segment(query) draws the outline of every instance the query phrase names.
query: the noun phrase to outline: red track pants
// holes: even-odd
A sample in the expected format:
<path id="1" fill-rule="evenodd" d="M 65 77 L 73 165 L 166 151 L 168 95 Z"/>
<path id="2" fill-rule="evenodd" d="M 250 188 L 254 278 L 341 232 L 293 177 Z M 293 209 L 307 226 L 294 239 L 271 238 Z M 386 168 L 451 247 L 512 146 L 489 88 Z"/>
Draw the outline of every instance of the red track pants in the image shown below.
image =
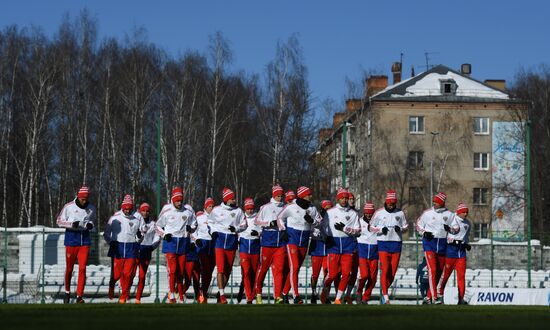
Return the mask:
<path id="1" fill-rule="evenodd" d="M 325 289 L 330 289 L 332 282 L 336 280 L 341 272 L 341 277 L 338 286 L 337 291 L 345 291 L 350 277 L 353 260 L 353 254 L 338 254 L 328 253 L 328 275 L 325 279 L 324 285 Z"/>
<path id="2" fill-rule="evenodd" d="M 452 271 L 456 269 L 456 275 L 458 290 L 458 296 L 460 301 L 464 298 L 465 290 L 465 284 L 466 262 L 466 258 L 446 258 L 444 272 L 441 280 L 441 284 L 439 292 L 440 296 L 443 296 L 444 289 L 447 282 L 449 278 L 452 273 Z"/>
<path id="3" fill-rule="evenodd" d="M 126 300 L 129 298 L 130 288 L 132 284 L 135 273 L 135 268 L 136 258 L 115 258 L 114 263 L 114 279 L 120 279 L 121 292 L 120 299 L 122 300 Z"/>
<path id="4" fill-rule="evenodd" d="M 275 298 L 280 298 L 281 296 L 283 284 L 286 279 L 283 272 L 286 256 L 286 249 L 283 245 L 282 247 L 261 247 L 260 264 L 257 274 L 255 283 L 256 287 L 256 294 L 261 294 L 264 280 L 268 270 L 271 266 L 273 277 Z"/>
<path id="5" fill-rule="evenodd" d="M 134 267 L 139 268 L 138 279 L 138 283 L 136 293 L 136 300 L 141 300 L 142 294 L 144 289 L 146 276 L 148 268 L 150 263 L 150 259 L 136 259 L 136 263 Z M 137 268 L 136 270 L 135 268 L 134 273 L 135 275 Z"/>
<path id="6" fill-rule="evenodd" d="M 165 256 L 167 264 L 168 275 L 169 281 L 169 289 L 172 294 L 175 295 L 176 291 L 176 283 L 177 285 L 177 289 L 180 295 L 180 299 L 183 295 L 183 284 L 185 276 L 186 276 L 185 271 L 186 255 L 178 255 L 174 253 L 166 253 Z M 175 296 L 170 297 L 175 300 Z"/>
<path id="7" fill-rule="evenodd" d="M 254 297 L 254 284 L 256 276 L 257 271 L 259 266 L 260 254 L 251 254 L 240 252 L 241 277 L 243 282 L 247 301 L 252 301 Z"/>
<path id="8" fill-rule="evenodd" d="M 427 265 L 429 282 L 429 289 L 427 295 L 427 299 L 436 299 L 438 296 L 438 285 L 444 270 L 445 266 L 445 259 L 446 259 L 444 255 L 439 255 L 432 251 L 425 251 L 425 257 L 427 261 Z"/>
<path id="9" fill-rule="evenodd" d="M 400 252 L 391 253 L 383 251 L 379 251 L 379 255 L 381 271 L 381 287 L 383 295 L 388 295 L 388 289 L 392 284 L 394 280 L 397 270 L 400 258 Z"/>
<path id="10" fill-rule="evenodd" d="M 356 251 L 354 251 L 353 255 L 352 266 L 349 280 L 348 281 L 348 287 L 354 287 L 357 280 L 357 277 L 359 269 L 359 259 L 358 252 Z"/>
<path id="11" fill-rule="evenodd" d="M 313 281 L 317 281 L 320 275 L 320 273 L 321 269 L 323 269 L 324 277 L 326 277 L 328 272 L 327 265 L 328 267 L 327 262 L 328 258 L 325 256 L 311 256 L 312 276 L 311 274 L 312 280 Z"/>
<path id="12" fill-rule="evenodd" d="M 378 259 L 371 260 L 363 258 L 359 258 L 359 263 L 360 277 L 358 286 L 357 291 L 358 296 L 362 295 L 362 301 L 367 301 L 370 299 L 372 291 L 375 285 L 377 280 L 378 268 Z M 362 294 L 363 288 L 365 289 L 364 293 Z"/>
<path id="13" fill-rule="evenodd" d="M 86 268 L 89 252 L 90 246 L 66 246 L 66 259 L 65 282 L 65 291 L 70 293 L 71 281 L 74 265 L 78 259 L 79 271 L 77 289 L 77 296 L 82 297 L 84 293 L 84 290 L 86 278 Z"/>
<path id="14" fill-rule="evenodd" d="M 208 292 L 212 279 L 213 270 L 216 265 L 216 259 L 215 255 L 211 255 L 207 252 L 205 253 L 199 253 L 200 264 L 201 276 L 201 291 L 204 296 L 206 296 Z"/>
<path id="15" fill-rule="evenodd" d="M 216 263 L 218 275 L 219 273 L 229 276 L 231 273 L 235 256 L 236 250 L 228 250 L 221 248 L 215 248 Z"/>
<path id="16" fill-rule="evenodd" d="M 289 276 L 292 289 L 295 297 L 299 297 L 298 286 L 298 277 L 299 271 L 305 259 L 307 252 L 307 247 L 299 247 L 293 244 L 289 244 L 286 246 L 288 259 L 289 269 Z"/>
<path id="17" fill-rule="evenodd" d="M 195 296 L 195 299 L 198 299 L 200 292 L 200 287 L 199 283 L 200 277 L 200 266 L 198 261 L 186 261 L 185 266 L 185 276 L 186 280 L 183 286 L 183 294 L 185 295 L 192 282 Z"/>

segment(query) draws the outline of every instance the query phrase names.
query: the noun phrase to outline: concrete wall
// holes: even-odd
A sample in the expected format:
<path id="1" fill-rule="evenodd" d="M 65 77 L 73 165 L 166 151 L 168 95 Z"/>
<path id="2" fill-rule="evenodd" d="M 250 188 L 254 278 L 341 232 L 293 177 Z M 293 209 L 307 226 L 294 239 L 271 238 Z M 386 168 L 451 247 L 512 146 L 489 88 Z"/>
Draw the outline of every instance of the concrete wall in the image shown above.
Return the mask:
<path id="1" fill-rule="evenodd" d="M 494 265 L 495 269 L 504 269 L 508 270 L 515 269 L 527 269 L 528 258 L 527 253 L 527 243 L 512 243 L 494 242 L 493 247 L 493 251 Z M 467 263 L 467 268 L 487 269 L 491 269 L 491 247 L 490 240 L 486 239 L 479 242 L 472 243 L 472 250 L 468 252 Z M 537 270 L 541 269 L 546 270 L 550 269 L 550 247 L 542 247 L 537 241 L 533 240 L 531 249 L 532 269 Z M 415 242 L 404 242 L 401 258 L 400 267 L 413 268 L 416 263 L 416 246 Z M 419 245 L 420 260 L 422 260 L 423 253 L 421 243 Z"/>
<path id="2" fill-rule="evenodd" d="M 42 235 L 33 233 L 27 234 L 15 233 L 8 233 L 8 272 L 33 274 L 37 272 L 42 261 Z M 495 269 L 527 269 L 527 243 L 507 243 L 493 242 Z M 483 240 L 472 244 L 472 249 L 468 255 L 468 268 L 491 268 L 491 249 L 490 240 Z M 51 233 L 46 235 L 46 264 L 64 264 L 65 251 L 63 245 L 63 233 Z M 532 270 L 550 270 L 550 247 L 542 247 L 537 240 L 532 240 Z M 409 268 L 416 268 L 416 245 L 414 241 L 408 241 L 403 244 L 400 267 Z M 98 245 L 92 248 L 88 264 L 98 264 L 109 265 L 111 260 L 107 256 L 108 247 L 101 238 Z M 421 261 L 423 254 L 420 242 L 418 247 L 419 255 Z M 2 253 L 2 262 L 4 254 L 3 237 L 1 249 Z M 165 258 L 161 257 L 163 264 Z"/>

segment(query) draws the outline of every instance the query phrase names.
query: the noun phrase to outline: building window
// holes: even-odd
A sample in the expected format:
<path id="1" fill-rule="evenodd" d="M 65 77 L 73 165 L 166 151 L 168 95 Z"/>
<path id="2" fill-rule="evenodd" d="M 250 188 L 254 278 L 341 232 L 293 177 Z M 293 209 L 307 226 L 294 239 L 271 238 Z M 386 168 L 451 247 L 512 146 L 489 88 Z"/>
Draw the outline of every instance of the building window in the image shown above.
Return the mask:
<path id="1" fill-rule="evenodd" d="M 489 159 L 489 154 L 487 153 L 474 153 L 474 170 L 488 170 L 489 168 L 489 163 L 488 165 Z"/>
<path id="2" fill-rule="evenodd" d="M 408 169 L 422 169 L 423 167 L 423 154 L 425 154 L 421 151 L 410 151 L 408 155 L 408 159 L 407 164 Z"/>
<path id="3" fill-rule="evenodd" d="M 424 117 L 420 116 L 410 116 L 409 119 L 409 132 L 412 134 L 420 134 L 424 133 Z"/>
<path id="4" fill-rule="evenodd" d="M 488 224 L 482 223 L 478 223 L 474 224 L 474 239 L 477 240 L 484 238 L 488 238 Z"/>
<path id="5" fill-rule="evenodd" d="M 485 117 L 475 117 L 474 120 L 474 134 L 479 135 L 488 135 L 489 133 L 489 118 Z"/>
<path id="6" fill-rule="evenodd" d="M 473 204 L 476 205 L 487 205 L 488 196 L 488 188 L 474 188 L 473 191 Z"/>
<path id="7" fill-rule="evenodd" d="M 441 94 L 446 95 L 452 95 L 456 94 L 457 85 L 455 81 L 452 79 L 447 79 L 443 80 L 440 80 L 440 86 Z"/>
<path id="8" fill-rule="evenodd" d="M 408 201 L 409 199 L 409 204 L 423 204 L 423 188 L 421 187 L 409 187 L 409 196 Z"/>

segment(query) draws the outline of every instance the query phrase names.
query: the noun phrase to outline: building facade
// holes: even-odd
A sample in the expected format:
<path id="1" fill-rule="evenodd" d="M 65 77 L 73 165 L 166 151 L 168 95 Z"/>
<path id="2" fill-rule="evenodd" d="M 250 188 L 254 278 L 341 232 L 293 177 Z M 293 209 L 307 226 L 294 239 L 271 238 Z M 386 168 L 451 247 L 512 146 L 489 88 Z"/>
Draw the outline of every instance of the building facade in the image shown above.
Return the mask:
<path id="1" fill-rule="evenodd" d="M 509 144 L 524 146 L 524 125 L 530 103 L 512 98 L 504 89 L 504 81 L 496 80 L 481 82 L 470 77 L 471 66 L 465 65 L 460 72 L 441 65 L 406 80 L 400 80 L 400 63 L 393 63 L 394 84 L 388 86 L 388 78 L 384 76 L 373 76 L 366 80 L 364 99 L 347 101 L 345 112 L 335 114 L 332 128 L 322 129 L 319 133 L 319 146 L 312 158 L 317 170 L 317 186 L 323 198 L 333 196 L 338 186 L 348 187 L 356 196 L 359 206 L 368 200 L 374 201 L 377 207 L 382 207 L 386 190 L 395 189 L 398 193 L 399 205 L 406 213 L 411 226 L 423 210 L 431 206 L 431 196 L 441 190 L 448 195 L 447 207 L 453 210 L 459 202 L 466 202 L 470 207 L 470 217 L 475 226 L 471 234 L 477 238 L 486 237 L 493 221 L 511 216 L 512 211 L 503 207 L 494 207 L 494 196 L 511 196 L 515 198 L 507 203 L 519 209 L 523 206 L 523 171 L 517 171 L 522 177 L 504 182 L 495 179 L 495 170 L 503 160 L 492 159 L 495 146 L 495 130 L 505 126 Z M 523 158 L 516 163 L 506 162 L 505 168 L 523 168 Z M 513 217 L 524 217 L 523 212 L 518 212 Z M 515 222 L 523 224 L 523 219 Z"/>

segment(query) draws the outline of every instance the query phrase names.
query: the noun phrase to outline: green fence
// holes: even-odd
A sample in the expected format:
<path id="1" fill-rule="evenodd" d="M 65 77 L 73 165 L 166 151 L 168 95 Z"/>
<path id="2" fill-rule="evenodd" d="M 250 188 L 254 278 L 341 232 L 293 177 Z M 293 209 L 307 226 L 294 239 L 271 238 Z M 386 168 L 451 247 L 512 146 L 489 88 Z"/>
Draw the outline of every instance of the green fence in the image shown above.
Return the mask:
<path id="1" fill-rule="evenodd" d="M 2 274 L 2 293 L 0 297 L 4 303 L 60 303 L 64 292 L 63 282 L 64 264 L 63 229 L 35 227 L 30 229 L 10 228 L 1 228 Z M 550 288 L 550 247 L 540 244 L 547 241 L 549 234 L 533 232 L 531 244 L 524 242 L 504 242 L 493 240 L 489 237 L 472 242 L 472 249 L 468 254 L 468 267 L 465 284 L 469 287 L 525 288 Z M 423 258 L 421 239 L 404 241 L 399 268 L 391 290 L 392 298 L 408 303 L 420 303 L 422 288 L 416 280 L 423 273 L 417 269 Z M 94 236 L 87 272 L 86 296 L 88 302 L 102 302 L 106 301 L 110 271 L 110 258 L 106 257 L 107 247 L 98 234 Z M 154 253 L 147 279 L 144 302 L 166 302 L 167 280 L 164 256 Z M 301 269 L 299 279 L 299 291 L 308 303 L 311 295 L 311 264 L 308 256 Z M 236 303 L 241 279 L 239 262 L 237 254 L 229 284 L 225 291 L 231 303 Z M 272 275 L 268 273 L 264 287 L 264 303 L 273 303 Z M 379 280 L 373 292 L 373 299 L 379 299 Z M 187 293 L 188 302 L 193 302 L 193 291 L 192 286 Z M 76 282 L 78 267 L 75 267 L 73 277 L 73 292 Z M 211 294 L 217 292 L 216 283 L 214 275 Z M 322 272 L 318 282 L 320 286 L 323 278 Z M 455 280 L 454 274 L 450 281 L 451 286 Z"/>

